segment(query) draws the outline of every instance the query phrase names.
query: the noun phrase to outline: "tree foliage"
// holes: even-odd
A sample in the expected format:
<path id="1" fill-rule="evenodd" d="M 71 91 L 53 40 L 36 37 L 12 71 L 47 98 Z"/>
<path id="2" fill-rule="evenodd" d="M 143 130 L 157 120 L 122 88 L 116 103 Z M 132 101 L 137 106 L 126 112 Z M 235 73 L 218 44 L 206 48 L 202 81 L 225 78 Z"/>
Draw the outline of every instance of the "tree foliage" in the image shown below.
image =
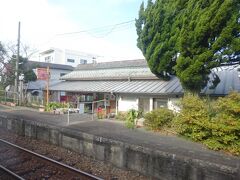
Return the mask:
<path id="1" fill-rule="evenodd" d="M 180 113 L 176 116 L 173 124 L 178 132 L 178 133 L 191 139 L 198 142 L 202 142 L 204 144 L 208 147 L 214 150 L 224 150 L 236 155 L 240 155 L 240 93 L 233 92 L 224 98 L 220 98 L 214 101 L 210 101 L 209 99 L 202 99 L 197 96 L 194 96 L 190 94 L 184 96 L 182 103 L 182 109 Z"/>
<path id="2" fill-rule="evenodd" d="M 28 59 L 21 56 L 20 55 L 19 60 L 18 75 L 24 74 L 24 82 L 26 83 L 30 81 L 35 81 L 37 78 L 35 74 L 32 69 L 26 68 L 27 67 Z M 15 76 L 16 64 L 16 57 L 14 54 L 11 59 L 7 65 L 7 70 L 5 76 L 5 86 L 9 85 L 13 85 L 14 83 Z"/>
<path id="3" fill-rule="evenodd" d="M 7 54 L 5 49 L 0 40 L 0 72 L 2 72 L 4 68 L 5 64 L 6 54 Z"/>
<path id="4" fill-rule="evenodd" d="M 3 90 L 6 87 L 4 82 L 5 82 L 6 77 L 8 77 L 8 73 L 7 75 L 6 72 L 8 68 L 8 63 L 9 61 L 8 54 L 5 47 L 4 46 L 0 41 L 0 86 Z"/>
<path id="5" fill-rule="evenodd" d="M 9 85 L 14 85 L 15 76 L 16 64 L 16 54 L 10 55 L 4 46 L 0 43 L 0 75 L 1 79 L 0 80 L 0 84 L 2 87 L 3 88 L 7 87 Z M 26 68 L 26 65 L 28 61 L 28 58 L 25 58 L 21 56 L 19 58 L 19 62 L 18 75 L 23 74 L 24 74 L 24 82 L 35 81 L 37 78 L 35 74 L 32 70 L 33 69 Z M 12 51 L 11 49 L 10 51 Z"/>
<path id="6" fill-rule="evenodd" d="M 199 92 L 202 87 L 206 85 L 211 69 L 224 62 L 240 61 L 240 0 L 156 0 L 153 4 L 152 0 L 148 0 L 146 8 L 143 3 L 140 7 L 138 20 L 136 18 L 136 29 L 138 37 L 137 41 L 137 45 L 140 49 L 145 57 L 152 72 L 160 77 L 168 79 L 171 74 L 176 74 L 179 78 L 184 88 L 193 91 Z"/>

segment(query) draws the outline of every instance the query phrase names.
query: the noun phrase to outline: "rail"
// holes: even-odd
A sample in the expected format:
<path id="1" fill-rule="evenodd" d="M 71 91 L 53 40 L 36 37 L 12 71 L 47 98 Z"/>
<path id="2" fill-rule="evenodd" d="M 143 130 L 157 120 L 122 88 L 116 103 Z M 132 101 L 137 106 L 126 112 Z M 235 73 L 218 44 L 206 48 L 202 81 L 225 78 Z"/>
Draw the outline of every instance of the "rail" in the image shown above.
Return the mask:
<path id="1" fill-rule="evenodd" d="M 54 168 L 58 168 L 61 170 L 63 169 L 67 171 L 65 172 L 73 173 L 75 177 L 77 175 L 78 175 L 84 179 L 91 179 L 98 180 L 102 180 L 102 178 L 98 177 L 88 173 L 72 167 L 57 161 L 44 156 L 36 153 L 9 142 L 2 139 L 0 139 L 0 143 L 4 144 L 13 148 L 15 148 L 23 152 L 28 154 L 29 156 L 36 157 L 42 161 L 48 162 L 47 165 L 48 166 L 49 166 L 49 162 Z M 2 169 L 7 172 L 14 175 L 15 174 L 17 179 L 17 175 L 18 176 L 19 176 L 18 178 L 23 178 L 20 180 L 25 179 L 13 171 L 14 168 L 8 168 L 3 166 L 5 165 L 1 165 L 1 169 Z M 1 148 L 4 146 L 0 146 Z M 5 153 L 1 153 L 2 155 Z M 0 162 L 1 164 L 1 159 Z"/>
<path id="2" fill-rule="evenodd" d="M 24 179 L 12 171 L 8 169 L 1 165 L 0 164 L 0 169 L 5 172 L 11 177 L 12 177 L 17 180 L 26 180 Z"/>

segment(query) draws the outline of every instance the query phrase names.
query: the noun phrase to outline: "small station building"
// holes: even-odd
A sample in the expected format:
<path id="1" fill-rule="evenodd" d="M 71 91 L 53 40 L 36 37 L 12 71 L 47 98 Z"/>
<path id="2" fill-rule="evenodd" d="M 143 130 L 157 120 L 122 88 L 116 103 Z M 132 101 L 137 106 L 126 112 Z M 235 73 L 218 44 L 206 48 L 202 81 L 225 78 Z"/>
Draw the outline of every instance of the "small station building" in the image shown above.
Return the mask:
<path id="1" fill-rule="evenodd" d="M 120 61 L 89 64 L 81 64 L 73 71 L 60 78 L 65 81 L 63 81 L 50 87 L 51 101 L 64 102 L 71 102 L 77 109 L 82 104 L 84 104 L 84 108 L 90 111 L 94 110 L 102 106 L 106 106 L 107 112 L 117 114 L 118 112 L 127 111 L 131 109 L 139 110 L 145 113 L 160 107 L 166 107 L 170 109 L 178 111 L 179 110 L 177 106 L 179 100 L 183 95 L 183 89 L 178 78 L 173 75 L 169 81 L 161 80 L 152 73 L 147 65 L 146 60 L 143 59 L 139 60 Z M 240 92 L 240 83 L 239 72 L 236 67 L 229 70 L 229 66 L 228 68 L 216 69 L 214 71 L 214 75 L 218 75 L 221 81 L 216 87 L 212 88 L 211 75 L 210 76 L 208 85 L 201 92 L 202 95 L 217 96 L 226 96 L 230 91 L 235 90 Z M 105 103 L 101 100 L 106 100 Z"/>
<path id="2" fill-rule="evenodd" d="M 183 90 L 177 78 L 173 76 L 170 81 L 163 81 L 156 77 L 149 69 L 145 60 L 132 60 L 128 61 L 120 61 L 91 64 L 81 64 L 73 71 L 61 78 L 64 81 L 50 87 L 51 93 L 51 101 L 63 102 L 70 101 L 78 107 L 83 101 L 87 109 L 92 110 L 92 101 L 99 101 L 101 102 L 96 103 L 94 107 L 104 106 L 104 102 L 100 100 L 106 100 L 106 106 L 109 113 L 115 113 L 132 109 L 140 110 L 144 112 L 150 111 L 156 108 L 163 107 L 173 108 L 173 104 L 179 97 L 183 95 Z"/>

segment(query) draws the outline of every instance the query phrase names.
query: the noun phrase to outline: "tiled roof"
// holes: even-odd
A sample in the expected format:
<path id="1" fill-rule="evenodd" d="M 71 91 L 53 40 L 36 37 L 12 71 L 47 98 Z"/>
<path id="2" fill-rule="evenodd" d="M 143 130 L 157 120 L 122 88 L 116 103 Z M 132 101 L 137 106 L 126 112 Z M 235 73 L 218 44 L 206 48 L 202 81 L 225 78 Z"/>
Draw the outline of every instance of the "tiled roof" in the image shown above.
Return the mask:
<path id="1" fill-rule="evenodd" d="M 158 79 L 150 70 L 148 67 L 128 67 L 124 68 L 101 69 L 91 70 L 79 70 L 71 72 L 60 78 L 63 80 L 112 80 L 116 79 L 120 80 L 133 79 Z"/>
<path id="2" fill-rule="evenodd" d="M 105 69 L 121 68 L 132 67 L 147 67 L 147 63 L 146 60 L 142 59 L 137 59 L 139 60 L 129 60 L 121 61 L 105 62 L 100 63 L 86 64 L 79 64 L 76 69 L 77 70 L 88 70 Z"/>
<path id="3" fill-rule="evenodd" d="M 131 60 L 121 61 L 107 62 L 92 64 L 84 64 L 78 65 L 78 67 L 72 72 L 60 78 L 63 80 L 116 80 L 137 79 L 157 79 L 157 78 L 150 70 L 147 65 L 147 64 L 146 60 L 142 59 L 138 60 Z"/>

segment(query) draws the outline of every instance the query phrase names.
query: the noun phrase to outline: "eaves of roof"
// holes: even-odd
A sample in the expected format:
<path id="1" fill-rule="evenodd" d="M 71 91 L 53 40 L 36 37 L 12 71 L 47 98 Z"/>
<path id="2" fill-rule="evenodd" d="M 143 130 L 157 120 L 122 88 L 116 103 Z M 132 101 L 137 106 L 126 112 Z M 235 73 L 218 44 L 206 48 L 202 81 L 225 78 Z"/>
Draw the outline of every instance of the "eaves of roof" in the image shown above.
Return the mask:
<path id="1" fill-rule="evenodd" d="M 32 61 L 28 61 L 27 65 L 26 65 L 27 67 L 25 68 L 31 68 L 35 67 L 33 68 L 37 67 L 41 68 L 45 68 L 49 67 L 51 69 L 55 69 L 68 70 L 72 71 L 74 69 L 73 67 L 69 65 L 57 64 L 42 62 Z"/>
<path id="2" fill-rule="evenodd" d="M 50 90 L 57 91 L 78 92 L 103 92 L 101 93 L 108 92 L 117 93 L 126 94 L 124 93 L 131 94 L 143 94 L 160 95 L 164 95 L 173 94 L 180 95 L 184 92 L 179 81 L 176 77 L 173 77 L 170 81 L 156 80 L 137 80 L 129 81 L 125 80 L 117 81 L 112 80 L 106 81 L 65 81 L 50 87 Z"/>

